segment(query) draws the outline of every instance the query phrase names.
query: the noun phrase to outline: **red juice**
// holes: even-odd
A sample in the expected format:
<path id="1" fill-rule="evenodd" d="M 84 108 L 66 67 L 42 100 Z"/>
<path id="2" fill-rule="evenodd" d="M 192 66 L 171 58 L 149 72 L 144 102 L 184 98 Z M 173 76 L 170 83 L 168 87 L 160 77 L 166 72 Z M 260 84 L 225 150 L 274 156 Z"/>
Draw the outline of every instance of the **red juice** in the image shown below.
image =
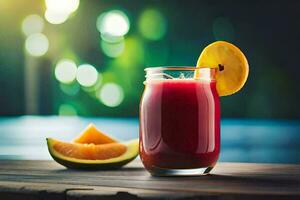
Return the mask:
<path id="1" fill-rule="evenodd" d="M 163 80 L 147 80 L 145 89 L 140 106 L 140 156 L 145 168 L 152 173 L 157 169 L 183 169 L 212 168 L 215 164 L 219 156 L 220 148 L 220 106 L 219 97 L 216 90 L 216 82 L 212 80 L 176 79 L 167 79 Z"/>

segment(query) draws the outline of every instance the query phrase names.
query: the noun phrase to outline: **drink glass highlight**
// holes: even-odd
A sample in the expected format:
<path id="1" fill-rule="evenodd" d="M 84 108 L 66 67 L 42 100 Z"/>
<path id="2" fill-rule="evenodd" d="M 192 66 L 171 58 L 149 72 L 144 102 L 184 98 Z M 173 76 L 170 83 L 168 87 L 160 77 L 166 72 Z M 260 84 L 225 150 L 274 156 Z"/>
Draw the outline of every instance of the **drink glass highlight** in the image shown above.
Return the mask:
<path id="1" fill-rule="evenodd" d="M 154 176 L 183 175 L 199 175 L 208 173 L 214 166 L 218 160 L 220 149 L 220 106 L 219 97 L 216 90 L 215 69 L 205 68 L 197 69 L 194 67 L 155 67 L 146 69 L 146 75 L 145 88 L 140 105 L 140 157 L 146 169 Z M 198 75 L 196 79 L 194 76 L 196 69 Z"/>

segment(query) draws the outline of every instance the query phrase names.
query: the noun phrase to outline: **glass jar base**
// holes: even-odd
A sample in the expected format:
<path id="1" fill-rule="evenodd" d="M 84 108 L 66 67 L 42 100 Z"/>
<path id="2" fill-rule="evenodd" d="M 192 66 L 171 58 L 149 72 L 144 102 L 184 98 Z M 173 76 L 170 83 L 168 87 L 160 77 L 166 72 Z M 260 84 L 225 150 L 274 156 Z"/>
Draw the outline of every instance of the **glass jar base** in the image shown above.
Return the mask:
<path id="1" fill-rule="evenodd" d="M 173 169 L 159 168 L 155 167 L 151 168 L 150 172 L 152 176 L 196 176 L 207 175 L 213 168 L 213 166 L 211 167 L 196 168 L 190 169 Z"/>

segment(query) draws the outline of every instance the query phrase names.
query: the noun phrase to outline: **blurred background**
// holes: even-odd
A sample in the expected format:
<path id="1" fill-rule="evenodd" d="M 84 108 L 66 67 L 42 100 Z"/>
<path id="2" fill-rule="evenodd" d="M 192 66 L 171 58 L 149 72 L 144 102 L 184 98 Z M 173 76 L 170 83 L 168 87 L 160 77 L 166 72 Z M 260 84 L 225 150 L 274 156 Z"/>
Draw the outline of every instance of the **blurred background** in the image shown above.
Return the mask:
<path id="1" fill-rule="evenodd" d="M 173 65 L 194 65 L 202 49 L 208 44 L 216 40 L 225 40 L 233 43 L 240 47 L 247 57 L 250 65 L 250 77 L 244 89 L 237 94 L 222 99 L 222 117 L 273 118 L 300 118 L 299 95 L 298 55 L 300 51 L 299 40 L 300 33 L 298 15 L 300 1 L 292 1 L 288 3 L 252 1 L 248 3 L 236 1 L 223 2 L 213 1 L 191 1 L 184 3 L 177 1 L 126 1 L 48 0 L 44 1 L 28 0 L 0 0 L 0 79 L 1 83 L 0 114 L 7 115 L 39 114 L 46 115 L 90 115 L 136 117 L 138 113 L 138 105 L 143 88 L 144 68 L 150 66 Z"/>
<path id="2" fill-rule="evenodd" d="M 269 141 L 270 151 L 261 150 L 264 156 L 260 159 L 252 155 L 242 159 L 241 150 L 231 150 L 221 158 L 226 161 L 300 162 L 299 131 L 300 108 L 298 104 L 300 96 L 298 68 L 300 48 L 299 42 L 300 30 L 299 13 L 300 1 L 279 2 L 263 1 L 190 1 L 186 2 L 171 0 L 160 1 L 156 0 L 123 1 L 117 0 L 39 0 L 0 0 L 0 112 L 2 116 L 0 137 L 7 137 L 2 142 L 2 157 L 7 157 L 12 140 L 13 134 L 9 136 L 7 132 L 14 132 L 19 124 L 23 132 L 32 132 L 32 128 L 40 119 L 24 117 L 16 120 L 6 116 L 41 115 L 78 116 L 104 118 L 126 118 L 135 124 L 132 129 L 137 136 L 138 106 L 143 89 L 144 69 L 150 66 L 194 66 L 200 53 L 205 46 L 216 40 L 224 40 L 236 44 L 247 56 L 250 67 L 249 79 L 242 91 L 232 96 L 221 98 L 223 125 L 222 139 L 223 146 L 237 146 L 249 153 L 249 148 L 255 149 L 258 141 Z M 27 137 L 23 137 L 16 144 L 23 144 Z M 87 125 L 79 123 L 77 131 Z M 117 130 L 110 130 L 108 125 L 107 131 L 118 132 Z M 242 142 L 249 141 L 250 147 Z M 129 133 L 131 129 L 123 129 Z M 230 144 L 230 138 L 235 142 Z M 50 122 L 44 121 L 45 125 Z"/>

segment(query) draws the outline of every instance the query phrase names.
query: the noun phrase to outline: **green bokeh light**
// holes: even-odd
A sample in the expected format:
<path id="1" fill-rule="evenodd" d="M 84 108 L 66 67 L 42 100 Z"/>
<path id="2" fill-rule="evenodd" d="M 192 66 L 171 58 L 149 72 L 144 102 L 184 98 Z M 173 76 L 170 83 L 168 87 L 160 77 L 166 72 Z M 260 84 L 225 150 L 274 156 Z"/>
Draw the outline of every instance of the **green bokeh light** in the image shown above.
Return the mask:
<path id="1" fill-rule="evenodd" d="M 69 17 L 71 13 L 75 12 L 78 8 L 80 3 L 80 0 L 45 0 L 46 10 L 44 16 L 47 21 L 52 24 L 61 24 L 65 22 Z"/>
<path id="2" fill-rule="evenodd" d="M 71 13 L 77 10 L 79 6 L 80 2 L 80 0 L 45 0 L 46 9 L 49 10 L 54 11 L 58 13 L 62 13 L 63 12 L 67 13 Z"/>
<path id="3" fill-rule="evenodd" d="M 103 80 L 102 83 L 113 82 L 115 82 L 117 80 L 116 73 L 115 73 L 111 70 L 107 70 L 109 71 L 104 71 L 106 72 L 102 73 Z"/>
<path id="4" fill-rule="evenodd" d="M 99 35 L 101 35 L 101 39 L 105 41 L 105 42 L 112 43 L 116 43 L 120 42 L 124 40 L 124 37 L 122 36 L 113 36 L 109 34 L 105 33 L 101 34 Z"/>
<path id="5" fill-rule="evenodd" d="M 100 90 L 97 95 L 98 99 L 105 105 L 109 107 L 115 107 L 119 106 L 122 102 L 124 98 L 124 93 L 122 87 L 115 83 L 107 83 L 103 85 L 103 86 Z"/>
<path id="6" fill-rule="evenodd" d="M 98 17 L 96 22 L 96 26 L 98 30 L 101 34 L 108 34 L 112 36 L 124 36 L 129 31 L 130 25 L 129 19 L 125 13 L 119 10 L 112 10 L 103 13 L 99 16 Z"/>
<path id="7" fill-rule="evenodd" d="M 33 14 L 34 15 L 30 15 L 25 18 L 22 23 L 22 30 L 25 35 L 28 36 L 35 33 L 41 33 L 43 31 L 44 25 L 44 20 L 39 15 Z"/>
<path id="8" fill-rule="evenodd" d="M 98 90 L 101 86 L 103 82 L 103 75 L 100 73 L 98 73 L 98 78 L 95 84 L 89 87 L 82 87 L 82 90 L 87 92 L 89 93 L 93 93 Z"/>
<path id="9" fill-rule="evenodd" d="M 77 114 L 76 108 L 69 104 L 61 104 L 59 107 L 58 114 L 61 116 L 76 116 Z"/>
<path id="10" fill-rule="evenodd" d="M 28 53 L 32 56 L 37 57 L 42 56 L 47 53 L 49 47 L 49 43 L 48 39 L 44 34 L 40 33 L 36 33 L 34 34 L 30 34 L 32 35 L 28 36 L 25 42 L 25 48 Z"/>
<path id="11" fill-rule="evenodd" d="M 162 39 L 165 35 L 167 30 L 167 22 L 163 15 L 158 11 L 154 9 L 148 9 L 143 12 L 139 19 L 138 26 L 141 33 L 146 39 L 153 40 L 158 40 Z"/>
<path id="12" fill-rule="evenodd" d="M 80 85 L 84 86 L 85 87 L 90 87 L 96 84 L 98 79 L 98 73 L 95 67 L 89 64 L 83 64 L 79 66 L 78 67 L 76 77 L 76 79 Z"/>
<path id="13" fill-rule="evenodd" d="M 44 16 L 47 21 L 52 24 L 61 24 L 65 22 L 68 18 L 69 17 L 69 13 L 62 12 L 62 13 L 50 10 L 46 10 Z"/>
<path id="14" fill-rule="evenodd" d="M 63 83 L 70 83 L 74 81 L 76 77 L 77 70 L 77 66 L 76 66 L 75 62 L 69 59 L 62 59 L 56 64 L 55 71 L 55 76 L 57 80 Z"/>
<path id="15" fill-rule="evenodd" d="M 76 82 L 75 82 L 71 84 L 65 84 L 61 83 L 60 85 L 60 89 L 66 94 L 70 96 L 74 96 L 78 94 L 80 90 L 80 85 Z"/>
<path id="16" fill-rule="evenodd" d="M 114 58 L 115 58 L 121 55 L 123 52 L 125 48 L 125 44 L 124 40 L 122 40 L 119 42 L 112 43 L 101 40 L 100 43 L 101 48 L 104 54 L 109 57 Z"/>
<path id="17" fill-rule="evenodd" d="M 143 63 L 144 61 L 144 47 L 142 41 L 137 38 L 133 37 L 130 37 L 125 39 L 125 48 L 123 53 L 117 58 L 116 57 L 116 62 L 113 64 L 121 68 L 131 68 L 137 65 L 139 65 Z"/>

